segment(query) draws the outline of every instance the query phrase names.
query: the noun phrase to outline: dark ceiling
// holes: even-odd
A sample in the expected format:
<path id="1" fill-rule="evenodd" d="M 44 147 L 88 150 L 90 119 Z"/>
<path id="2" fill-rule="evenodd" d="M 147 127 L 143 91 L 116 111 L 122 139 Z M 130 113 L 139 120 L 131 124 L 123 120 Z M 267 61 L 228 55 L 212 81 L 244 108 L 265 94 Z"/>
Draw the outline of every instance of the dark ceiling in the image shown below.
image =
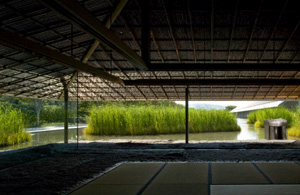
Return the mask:
<path id="1" fill-rule="evenodd" d="M 300 9 L 296 0 L 156 0 L 97 0 L 0 0 L 0 95 L 47 99 L 58 99 L 62 97 L 64 82 L 69 89 L 71 99 L 88 100 L 183 100 L 185 96 L 185 88 L 189 87 L 190 100 L 297 100 L 300 96 L 300 81 L 298 76 L 300 69 Z"/>

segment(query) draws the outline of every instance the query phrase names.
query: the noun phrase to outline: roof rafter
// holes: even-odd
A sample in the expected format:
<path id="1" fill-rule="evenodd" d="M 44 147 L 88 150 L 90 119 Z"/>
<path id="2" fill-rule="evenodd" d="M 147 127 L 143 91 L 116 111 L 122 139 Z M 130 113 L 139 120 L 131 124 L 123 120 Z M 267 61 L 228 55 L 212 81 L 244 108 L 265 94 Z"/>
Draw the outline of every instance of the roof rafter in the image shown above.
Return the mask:
<path id="1" fill-rule="evenodd" d="M 286 1 L 279 15 L 276 23 L 270 35 L 266 44 L 264 48 L 264 50 L 260 58 L 259 63 L 261 62 L 265 53 L 273 35 L 277 28 L 281 19 L 285 9 L 288 3 L 288 0 L 286 0 Z"/>
<path id="2" fill-rule="evenodd" d="M 195 64 L 197 61 L 197 57 L 196 46 L 194 38 L 194 32 L 192 20 L 192 14 L 190 8 L 190 0 L 187 0 L 188 12 L 189 21 L 191 34 L 192 41 L 194 54 Z"/>
<path id="3" fill-rule="evenodd" d="M 175 38 L 172 27 L 169 14 L 164 2 L 164 0 L 161 0 L 162 5 L 165 13 L 168 25 L 170 35 L 173 41 L 175 48 L 176 53 L 178 58 L 178 61 L 181 62 L 181 59 L 178 47 L 178 45 Z"/>
<path id="4" fill-rule="evenodd" d="M 66 18 L 66 19 L 70 21 L 76 25 L 84 31 L 99 41 L 103 43 L 118 53 L 133 64 L 138 68 L 142 70 L 147 70 L 147 66 L 141 57 L 136 54 L 133 50 L 122 41 L 111 31 L 110 31 L 96 18 L 87 10 L 83 7 L 75 0 L 38 0 L 43 4 Z"/>
<path id="5" fill-rule="evenodd" d="M 276 58 L 275 62 L 276 64 L 279 60 L 282 54 L 285 50 L 285 49 L 287 45 L 289 41 L 290 43 L 290 41 L 294 35 L 300 25 L 300 19 L 294 28 L 290 35 L 286 41 L 283 45 L 281 49 Z"/>
<path id="6" fill-rule="evenodd" d="M 260 86 L 265 85 L 300 85 L 300 79 L 161 79 L 157 80 L 153 79 L 139 79 L 135 80 L 124 80 L 124 84 L 127 86 L 128 85 L 140 86 L 147 85 L 197 85 L 256 85 Z"/>
<path id="7" fill-rule="evenodd" d="M 300 71 L 300 67 L 298 63 L 289 64 L 283 63 L 279 63 L 275 65 L 274 63 L 265 63 L 261 64 L 253 63 L 247 63 L 242 65 L 237 63 L 216 63 L 210 64 L 196 63 L 152 63 L 149 69 L 151 71 L 225 71 L 223 72 L 232 71 L 258 71 L 256 70 L 265 71 Z"/>
<path id="8" fill-rule="evenodd" d="M 211 54 L 210 52 L 211 59 L 211 63 L 213 63 L 214 57 L 214 4 L 213 0 L 211 0 L 211 30 L 210 28 L 211 34 Z"/>
<path id="9" fill-rule="evenodd" d="M 236 21 L 238 9 L 238 4 L 239 0 L 236 0 L 236 4 L 235 11 L 233 19 L 231 34 L 229 44 L 228 53 L 227 62 L 229 63 L 231 55 L 231 51 L 232 43 L 234 32 Z"/>
<path id="10" fill-rule="evenodd" d="M 110 18 L 106 20 L 105 25 L 106 28 L 110 29 L 111 26 L 120 14 L 120 13 L 124 7 L 127 3 L 128 0 L 122 0 L 124 1 L 120 1 L 120 2 L 116 7 L 112 13 L 109 17 Z M 96 39 L 89 49 L 85 55 L 82 60 L 83 63 L 87 63 L 92 54 L 94 53 L 100 42 L 97 40 Z M 71 86 L 78 74 L 78 72 L 76 71 L 72 74 L 71 78 L 68 83 L 67 82 L 66 88 L 68 88 Z M 63 89 L 61 93 L 58 98 L 60 101 L 63 97 L 64 90 Z"/>
<path id="11" fill-rule="evenodd" d="M 103 50 L 107 57 L 111 59 L 111 64 L 115 66 L 116 68 L 117 66 L 118 71 L 122 72 L 125 76 L 127 79 L 131 79 L 130 78 L 126 73 L 121 70 L 120 65 L 116 62 L 115 61 L 112 55 L 110 55 L 110 53 L 106 50 L 105 46 L 104 46 L 100 43 L 99 45 L 102 50 Z M 123 86 L 123 87 L 125 90 L 125 91 L 129 92 L 132 96 L 133 97 L 135 96 Z M 97 62 L 97 64 L 99 64 L 103 69 L 103 66 Z M 94 54 L 96 54 L 95 52 Z"/>
<path id="12" fill-rule="evenodd" d="M 89 66 L 68 56 L 62 54 L 52 49 L 43 46 L 30 40 L 24 38 L 14 33 L 1 29 L 0 32 L 0 44 L 25 52 L 32 54 L 34 56 L 45 58 L 58 64 L 81 71 L 86 72 L 117 83 L 122 83 L 122 80 L 119 78 L 109 74 L 91 66 Z"/>
<path id="13" fill-rule="evenodd" d="M 243 62 L 244 64 L 246 61 L 247 55 L 250 47 L 253 36 L 255 31 L 256 25 L 257 25 L 260 12 L 263 2 L 263 0 L 261 0 L 261 3 L 257 11 L 253 27 L 248 41 L 246 50 L 244 55 Z"/>

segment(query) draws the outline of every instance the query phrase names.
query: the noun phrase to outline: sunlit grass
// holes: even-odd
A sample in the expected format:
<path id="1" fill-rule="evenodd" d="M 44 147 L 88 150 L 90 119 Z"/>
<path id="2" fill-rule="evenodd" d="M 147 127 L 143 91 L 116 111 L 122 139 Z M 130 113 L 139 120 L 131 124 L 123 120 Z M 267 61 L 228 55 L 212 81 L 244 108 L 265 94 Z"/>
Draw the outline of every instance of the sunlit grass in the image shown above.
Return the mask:
<path id="1" fill-rule="evenodd" d="M 296 108 L 293 113 L 294 119 L 292 127 L 289 129 L 288 130 L 288 135 L 295 137 L 300 137 L 300 112 L 299 108 Z"/>
<path id="2" fill-rule="evenodd" d="M 88 126 L 85 130 L 85 133 L 96 135 L 144 135 L 167 134 L 185 133 L 185 109 L 183 108 L 158 106 L 120 106 L 110 105 L 108 106 L 96 107 L 91 110 Z M 189 128 L 191 133 L 204 132 L 229 131 L 239 131 L 240 127 L 237 125 L 236 116 L 233 114 L 225 110 L 203 110 L 189 109 L 190 114 L 189 121 Z"/>
<path id="3" fill-rule="evenodd" d="M 283 107 L 276 107 L 278 108 L 263 109 L 252 112 L 248 115 L 248 119 L 247 123 L 254 124 L 256 128 L 257 127 L 264 127 L 264 120 L 267 119 L 276 119 L 281 118 L 287 120 L 287 127 L 291 127 L 293 124 L 294 120 L 294 116 L 293 112 Z"/>
<path id="4" fill-rule="evenodd" d="M 300 127 L 298 126 L 297 126 L 290 128 L 288 131 L 288 135 L 294 137 L 300 137 Z"/>
<path id="5" fill-rule="evenodd" d="M 21 143 L 27 141 L 31 140 L 31 135 L 27 132 L 24 129 L 24 116 L 21 111 L 17 109 L 13 109 L 10 107 L 5 106 L 7 107 L 0 107 L 0 146 L 12 145 Z"/>
<path id="6" fill-rule="evenodd" d="M 286 108 L 282 107 L 278 107 L 276 108 L 264 109 L 255 111 L 248 114 L 248 119 L 247 123 L 253 124 L 257 127 L 264 127 L 264 120 L 267 119 L 271 119 L 282 118 L 286 120 L 287 120 L 288 134 L 289 135 L 295 137 L 300 137 L 300 110 L 297 108 L 291 111 Z"/>

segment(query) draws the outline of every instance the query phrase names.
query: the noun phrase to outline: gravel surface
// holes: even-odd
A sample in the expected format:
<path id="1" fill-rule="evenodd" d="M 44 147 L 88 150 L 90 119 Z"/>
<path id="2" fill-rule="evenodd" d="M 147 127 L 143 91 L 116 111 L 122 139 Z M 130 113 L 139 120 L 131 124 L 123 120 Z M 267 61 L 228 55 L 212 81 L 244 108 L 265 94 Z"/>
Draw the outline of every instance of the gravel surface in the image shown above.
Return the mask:
<path id="1" fill-rule="evenodd" d="M 285 141 L 232 141 L 196 142 L 186 145 L 182 142 L 178 141 L 170 141 L 136 140 L 132 141 L 128 140 L 100 140 L 96 142 L 81 142 L 77 150 L 77 144 L 51 144 L 12 151 L 0 151 L 0 194 L 66 194 L 96 177 L 118 164 L 125 162 L 173 162 L 177 161 L 184 162 L 293 162 L 300 162 L 300 145 L 299 141 L 293 141 L 289 140 Z"/>

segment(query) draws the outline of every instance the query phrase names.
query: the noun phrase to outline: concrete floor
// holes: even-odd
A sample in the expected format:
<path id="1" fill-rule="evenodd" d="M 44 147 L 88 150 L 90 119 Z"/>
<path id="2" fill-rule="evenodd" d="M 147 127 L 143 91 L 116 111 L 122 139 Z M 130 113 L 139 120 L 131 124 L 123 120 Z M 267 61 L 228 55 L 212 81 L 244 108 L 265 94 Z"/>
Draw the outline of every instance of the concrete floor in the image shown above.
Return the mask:
<path id="1" fill-rule="evenodd" d="M 290 163 L 125 163 L 110 171 L 71 193 L 71 195 L 225 195 L 247 194 L 264 195 L 286 195 L 300 195 L 300 165 L 291 161 Z"/>

